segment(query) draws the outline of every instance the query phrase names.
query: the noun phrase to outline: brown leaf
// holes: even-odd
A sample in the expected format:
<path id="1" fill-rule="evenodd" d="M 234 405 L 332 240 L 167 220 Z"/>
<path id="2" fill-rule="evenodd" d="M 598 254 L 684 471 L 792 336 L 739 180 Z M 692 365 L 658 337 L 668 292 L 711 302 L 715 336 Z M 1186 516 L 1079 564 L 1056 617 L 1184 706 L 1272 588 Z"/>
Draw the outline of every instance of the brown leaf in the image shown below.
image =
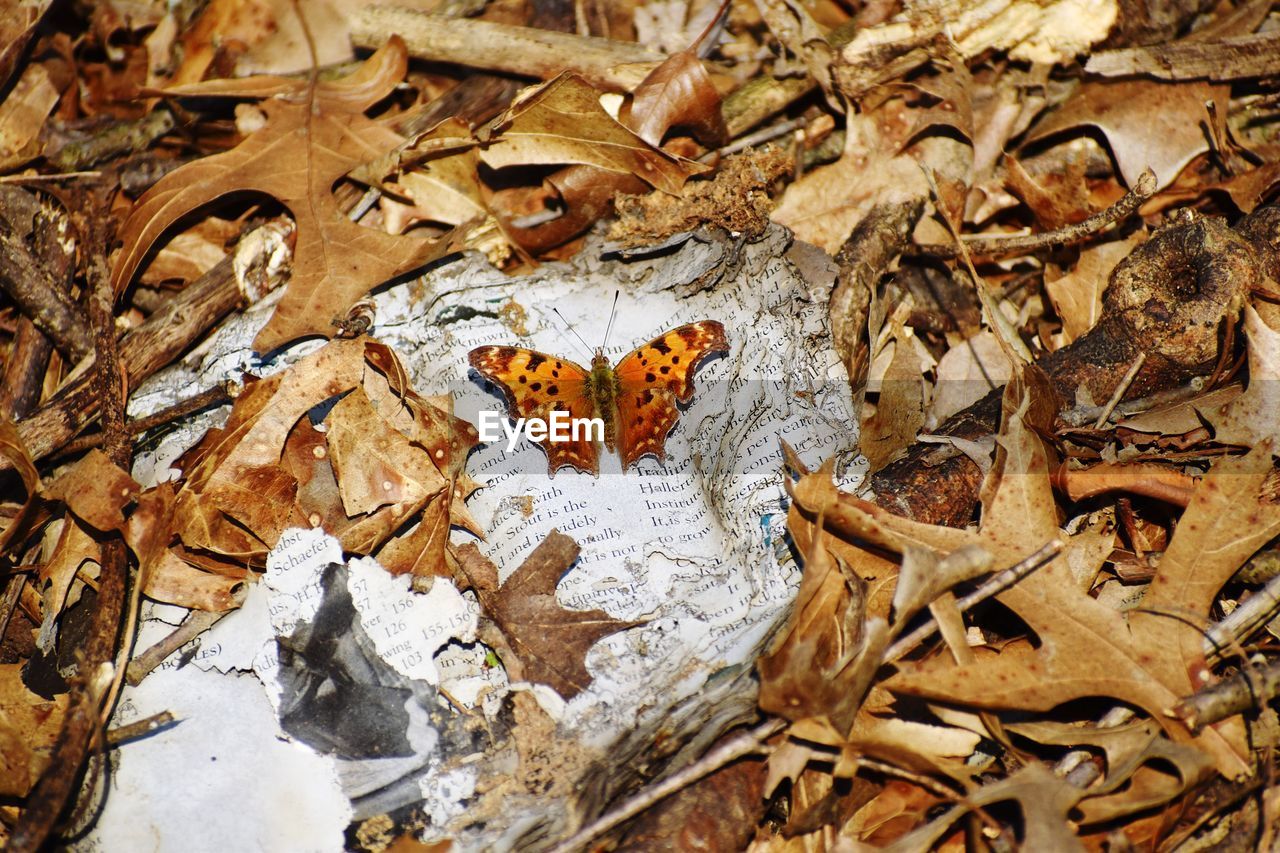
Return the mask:
<path id="1" fill-rule="evenodd" d="M 875 797 L 856 812 L 843 828 L 842 833 L 879 848 L 886 846 L 923 821 L 927 815 L 940 800 L 937 795 L 915 785 L 895 779 L 889 779 Z"/>
<path id="2" fill-rule="evenodd" d="M 261 97 L 266 124 L 230 151 L 198 159 L 166 175 L 142 197 L 120 230 L 124 246 L 112 277 L 117 294 L 122 291 L 157 240 L 176 221 L 196 209 L 236 191 L 257 191 L 274 197 L 290 208 L 297 225 L 294 265 L 287 292 L 253 343 L 256 351 L 268 351 L 306 334 L 333 335 L 332 320 L 376 285 L 452 251 L 449 239 L 433 240 L 394 236 L 351 222 L 333 196 L 333 184 L 362 162 L 380 156 L 402 142 L 398 135 L 364 115 L 364 110 L 386 95 L 404 76 L 408 58 L 402 41 L 395 36 L 356 71 L 339 81 L 318 84 L 310 95 L 305 82 L 267 77 L 217 81 L 169 90 L 169 95 Z"/>
<path id="3" fill-rule="evenodd" d="M 861 582 L 845 575 L 822 541 L 824 537 L 819 524 L 816 541 L 806 543 L 804 572 L 792 613 L 767 653 L 756 661 L 761 680 L 760 709 L 795 722 L 813 720 L 816 728 L 830 730 L 835 737 L 818 735 L 823 742 L 840 742 L 847 736 L 887 641 L 887 626 L 882 618 L 867 620 Z M 825 468 L 821 476 L 830 478 Z"/>
<path id="4" fill-rule="evenodd" d="M 720 147 L 727 139 L 727 131 L 720 108 L 720 96 L 701 62 L 691 50 L 685 50 L 674 54 L 651 72 L 634 91 L 631 112 L 633 119 L 627 124 L 640 138 L 657 147 L 670 129 L 677 126 L 688 127 L 699 141 L 708 148 Z"/>
<path id="5" fill-rule="evenodd" d="M 922 373 L 932 366 L 922 358 L 913 335 L 902 323 L 895 319 L 889 332 L 894 345 L 891 359 L 880 378 L 874 377 L 877 365 L 872 365 L 873 378 L 867 389 L 880 394 L 874 412 L 862 421 L 860 435 L 860 448 L 868 460 L 872 473 L 880 470 L 914 440 L 925 420 L 924 406 L 927 387 Z"/>
<path id="6" fill-rule="evenodd" d="M 1213 764 L 1204 753 L 1192 747 L 1175 743 L 1165 738 L 1158 724 L 1150 719 L 1119 726 L 1098 728 L 1048 721 L 1013 723 L 1007 726 L 1008 731 L 1046 745 L 1065 747 L 1094 746 L 1106 753 L 1106 781 L 1089 789 L 1090 796 L 1079 805 L 1086 824 L 1110 820 L 1165 804 L 1213 775 Z M 1174 768 L 1175 774 L 1164 772 L 1164 766 Z"/>
<path id="7" fill-rule="evenodd" d="M 545 84 L 512 106 L 497 124 L 494 133 L 480 154 L 480 159 L 493 168 L 541 164 L 582 164 L 617 173 L 634 175 L 660 190 L 676 194 L 687 178 L 706 169 L 698 164 L 669 155 L 651 145 L 611 117 L 599 103 L 600 93 L 576 75 L 567 72 Z"/>
<path id="8" fill-rule="evenodd" d="M 908 668 L 885 684 L 890 689 L 983 707 L 1045 710 L 1084 696 L 1107 695 L 1138 705 L 1163 722 L 1176 741 L 1193 740 L 1186 729 L 1164 718 L 1165 709 L 1203 683 L 1192 675 L 1203 670 L 1201 630 L 1216 591 L 1249 555 L 1280 530 L 1280 507 L 1259 505 L 1258 488 L 1265 474 L 1258 462 L 1223 459 L 1200 485 L 1161 564 L 1161 583 L 1153 584 L 1141 611 L 1126 617 L 1086 595 L 1064 555 L 998 597 L 1035 631 L 1040 643 L 1031 660 L 1006 654 L 965 666 Z M 1060 535 L 1071 549 L 1070 539 L 1058 531 L 1042 443 L 1023 423 L 1021 415 L 1031 404 L 1025 403 L 1007 414 L 1001 434 L 1001 455 L 991 475 L 995 488 L 984 499 L 983 522 L 977 540 L 997 554 L 997 563 L 1008 563 L 1032 544 Z M 1220 771 L 1231 776 L 1243 769 L 1244 744 L 1239 732 L 1225 726 L 1194 738 L 1196 745 L 1211 755 Z"/>
<path id="9" fill-rule="evenodd" d="M 7 173 L 41 154 L 37 140 L 46 119 L 58 101 L 60 94 L 50 80 L 49 74 L 43 65 L 33 64 L 28 66 L 21 77 L 0 103 L 0 169 Z"/>
<path id="10" fill-rule="evenodd" d="M 126 473 L 109 460 L 101 450 L 94 449 L 46 488 L 46 496 L 64 502 L 74 514 L 99 531 L 117 530 L 124 526 L 123 508 L 135 499 L 140 490 L 139 485 Z"/>
<path id="11" fill-rule="evenodd" d="M 1226 103 L 1225 90 L 1201 82 L 1163 83 L 1141 79 L 1127 80 L 1094 80 L 1084 83 L 1069 101 L 1032 129 L 1027 142 L 1036 142 L 1069 129 L 1092 125 L 1105 134 L 1117 162 L 1118 170 L 1129 186 L 1135 185 L 1143 170 L 1149 167 L 1156 173 L 1158 189 L 1169 185 L 1190 161 L 1208 148 L 1208 141 L 1202 127 L 1212 121 L 1205 107 L 1206 100 Z"/>
<path id="12" fill-rule="evenodd" d="M 394 504 L 421 504 L 445 487 L 445 483 L 426 452 L 409 444 L 402 433 L 396 430 L 374 410 L 363 390 L 357 387 L 336 404 L 326 419 L 330 456 L 346 513 L 351 516 L 368 514 L 381 507 Z"/>
<path id="13" fill-rule="evenodd" d="M 967 794 L 964 805 L 954 807 L 930 823 L 898 839 L 888 850 L 900 852 L 930 849 L 951 827 L 956 821 L 971 809 L 1006 801 L 1016 801 L 1022 812 L 1024 825 L 1021 839 L 1022 849 L 1055 853 L 1085 850 L 1071 829 L 1068 816 L 1077 803 L 1086 795 L 1086 791 L 1054 775 L 1052 771 L 1037 763 L 1030 763 L 1001 781 L 986 785 Z"/>
<path id="14" fill-rule="evenodd" d="M 929 188 L 918 161 L 907 153 L 899 153 L 902 136 L 884 116 L 878 118 L 888 126 L 882 128 L 876 117 L 860 114 L 849 116 L 845 154 L 835 163 L 813 169 L 786 188 L 773 215 L 773 219 L 793 230 L 798 238 L 815 244 L 834 254 L 839 250 L 856 224 L 877 204 L 900 202 L 928 196 Z"/>
<path id="15" fill-rule="evenodd" d="M 296 493 L 296 480 L 280 465 L 285 440 L 299 419 L 311 408 L 358 385 L 364 369 L 362 341 L 334 341 L 284 371 L 248 385 L 235 402 L 225 428 L 211 432 L 182 465 L 187 477 L 177 497 L 176 527 L 185 545 L 226 554 L 264 555 L 290 521 Z"/>
<path id="16" fill-rule="evenodd" d="M 44 607 L 48 613 L 61 613 L 76 575 L 86 563 L 101 565 L 101 546 L 93 537 L 85 524 L 73 515 L 65 519 L 49 557 L 38 569 L 38 576 L 42 584 L 49 584 L 42 587 Z"/>
<path id="17" fill-rule="evenodd" d="M 55 740 L 58 736 L 69 699 L 67 694 L 57 696 L 52 700 L 46 700 L 28 690 L 22 682 L 22 664 L 0 664 L 0 794 L 9 797 L 24 797 L 48 764 Z"/>
<path id="18" fill-rule="evenodd" d="M 1266 323 L 1252 306 L 1246 304 L 1244 308 L 1244 327 L 1247 338 L 1249 377 L 1245 392 L 1220 408 L 1196 407 L 1213 428 L 1215 440 L 1224 444 L 1253 447 L 1262 441 L 1280 439 L 1280 336 L 1280 334 Z"/>
<path id="19" fill-rule="evenodd" d="M 1126 240 L 1110 242 L 1086 248 L 1082 251 L 1074 268 L 1065 273 L 1046 275 L 1045 289 L 1063 325 L 1063 344 L 1069 343 L 1082 335 L 1096 324 L 1102 313 L 1102 292 L 1106 288 L 1112 269 L 1141 242 L 1140 236 Z"/>
<path id="20" fill-rule="evenodd" d="M 486 614 L 498 627 L 522 665 L 524 679 L 549 685 L 567 701 L 590 685 L 591 677 L 585 666 L 585 657 L 593 645 L 601 638 L 643 623 L 615 620 L 601 610 L 573 611 L 562 608 L 556 599 L 556 584 L 577 558 L 580 548 L 572 538 L 553 530 L 500 587 L 496 568 L 471 543 L 459 550 L 460 571 L 475 591 Z"/>
<path id="21" fill-rule="evenodd" d="M 8 542 L 29 534 L 39 522 L 36 516 L 44 514 L 36 511 L 40 504 L 41 482 L 39 473 L 16 427 L 5 413 L 0 412 L 0 457 L 9 461 L 19 475 L 26 493 L 21 507 L 0 533 L 0 553 L 7 553 Z"/>

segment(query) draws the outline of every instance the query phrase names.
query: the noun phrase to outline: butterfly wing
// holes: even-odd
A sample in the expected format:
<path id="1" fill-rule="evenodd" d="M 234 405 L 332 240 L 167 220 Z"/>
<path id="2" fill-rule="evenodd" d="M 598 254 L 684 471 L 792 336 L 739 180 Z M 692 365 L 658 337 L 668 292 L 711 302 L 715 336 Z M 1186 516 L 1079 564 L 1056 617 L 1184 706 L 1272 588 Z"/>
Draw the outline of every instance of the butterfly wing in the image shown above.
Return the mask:
<path id="1" fill-rule="evenodd" d="M 644 455 L 653 454 L 660 460 L 665 459 L 665 439 L 678 418 L 677 402 L 688 402 L 694 392 L 692 378 L 695 367 L 708 354 L 728 351 L 728 343 L 722 323 L 707 320 L 685 325 L 672 330 L 633 351 L 620 362 L 615 370 L 618 381 L 617 408 L 617 442 L 624 470 Z"/>
<path id="2" fill-rule="evenodd" d="M 570 418 L 591 418 L 596 416 L 595 405 L 589 392 L 587 370 L 571 361 L 531 350 L 506 346 L 486 346 L 471 350 L 468 361 L 477 371 L 503 389 L 508 402 L 508 412 L 511 418 L 536 418 L 549 421 L 553 411 L 566 411 Z M 597 474 L 599 469 L 597 445 L 584 434 L 578 440 L 552 441 L 548 438 L 538 442 L 547 454 L 550 474 L 567 464 L 585 473 Z"/>

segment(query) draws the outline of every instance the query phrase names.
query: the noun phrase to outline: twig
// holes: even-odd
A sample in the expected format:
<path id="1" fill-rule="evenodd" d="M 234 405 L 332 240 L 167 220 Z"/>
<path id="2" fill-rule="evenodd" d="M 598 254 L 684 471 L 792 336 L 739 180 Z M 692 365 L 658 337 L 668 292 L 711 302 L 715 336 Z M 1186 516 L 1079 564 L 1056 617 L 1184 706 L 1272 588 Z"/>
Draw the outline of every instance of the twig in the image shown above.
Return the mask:
<path id="1" fill-rule="evenodd" d="M 1235 647 L 1268 622 L 1280 611 L 1280 575 L 1277 575 L 1220 621 L 1211 626 L 1205 633 L 1203 649 L 1207 660 L 1212 663 L 1217 661 L 1229 650 Z"/>
<path id="2" fill-rule="evenodd" d="M 228 403 L 234 399 L 237 393 L 235 383 L 228 381 L 214 386 L 189 398 L 183 400 L 150 415 L 130 420 L 125 426 L 126 433 L 134 440 L 146 432 L 159 426 L 164 425 L 203 409 Z M 57 452 L 57 456 L 71 456 L 101 445 L 103 438 L 102 432 L 72 440 Z"/>
<path id="3" fill-rule="evenodd" d="M 660 801 L 737 759 L 760 751 L 764 742 L 785 727 L 786 721 L 779 719 L 770 719 L 747 731 L 741 732 L 723 741 L 711 749 L 698 760 L 654 785 L 648 786 L 554 847 L 551 853 L 568 853 L 585 849 L 593 840 Z"/>
<path id="4" fill-rule="evenodd" d="M 26 806 L 13 830 L 8 850 L 18 853 L 33 853 L 47 842 L 75 786 L 94 736 L 99 731 L 102 669 L 112 661 L 121 627 L 127 580 L 127 551 L 122 538 L 117 532 L 102 541 L 98 594 L 87 637 L 82 646 L 78 672 L 74 682 L 67 711 L 47 767 L 26 799 Z M 105 269 L 105 235 L 96 235 L 95 256 L 89 263 L 89 278 L 93 288 L 90 301 L 90 315 L 95 331 L 96 351 L 93 374 L 96 396 L 101 406 L 104 435 L 104 452 L 113 463 L 128 471 L 132 448 L 123 431 L 126 385 L 117 347 L 110 278 Z"/>
<path id="5" fill-rule="evenodd" d="M 972 807 L 964 797 L 932 778 L 882 761 L 859 756 L 854 759 L 855 764 L 883 774 L 900 778 L 927 790 L 942 799 L 967 807 Z M 993 825 L 998 826 L 993 820 Z"/>
<path id="6" fill-rule="evenodd" d="M 784 121 L 758 130 L 714 151 L 706 153 L 699 158 L 699 162 L 709 162 L 718 157 L 727 156 L 789 134 L 805 126 L 808 122 L 803 117 Z"/>
<path id="7" fill-rule="evenodd" d="M 1206 377 L 1197 376 L 1192 378 L 1186 385 L 1156 393 L 1146 397 L 1137 398 L 1118 404 L 1114 410 L 1119 412 L 1122 417 L 1129 417 L 1167 404 L 1181 402 L 1199 396 L 1207 386 Z M 1078 406 L 1059 413 L 1059 420 L 1067 426 L 1078 427 L 1096 421 L 1104 407 L 1096 405 Z"/>
<path id="8" fill-rule="evenodd" d="M 22 184 L 46 182 L 54 182 L 63 180 L 82 179 L 99 179 L 102 175 L 101 171 L 75 171 L 71 172 L 63 172 L 52 174 L 21 174 L 0 176 L 0 184 Z"/>
<path id="9" fill-rule="evenodd" d="M 164 711 L 126 725 L 115 727 L 106 733 L 106 744 L 108 748 L 115 748 L 124 743 L 150 734 L 179 720 L 169 711 Z"/>
<path id="10" fill-rule="evenodd" d="M 628 92 L 665 58 L 660 54 L 638 44 L 470 19 L 453 19 L 403 8 L 368 4 L 360 6 L 349 18 L 352 44 L 365 48 L 380 48 L 393 34 L 403 38 L 412 56 L 427 61 L 462 65 L 540 79 L 549 79 L 569 69 L 593 84 Z"/>
<path id="11" fill-rule="evenodd" d="M 1081 222 L 1048 232 L 1010 237 L 979 237 L 964 240 L 964 248 L 976 255 L 989 256 L 1026 253 L 1051 246 L 1074 243 L 1127 217 L 1138 209 L 1141 204 L 1153 195 L 1156 187 L 1156 176 L 1147 168 L 1129 192 L 1112 206 L 1089 217 Z M 914 247 L 915 253 L 945 258 L 956 258 L 961 252 L 960 248 L 951 244 L 921 244 Z"/>
<path id="12" fill-rule="evenodd" d="M 191 611 L 183 622 L 175 630 L 135 657 L 127 666 L 126 679 L 130 685 L 136 686 L 152 671 L 177 650 L 207 630 L 227 615 L 235 611 L 244 600 L 247 593 L 247 586 L 238 586 L 232 595 L 238 606 L 224 611 L 215 612 L 207 611 Z"/>
<path id="13" fill-rule="evenodd" d="M 9 577 L 2 600 L 0 600 L 0 641 L 4 638 L 14 610 L 20 599 L 23 588 L 28 580 L 25 572 L 15 572 Z"/>
<path id="14" fill-rule="evenodd" d="M 77 362 L 93 352 L 93 335 L 81 308 L 72 298 L 63 282 L 57 279 L 45 262 L 28 243 L 27 239 L 35 230 L 48 225 L 39 214 L 39 206 L 32 194 L 20 188 L 6 188 L 0 196 L 0 223 L 4 224 L 0 237 L 0 287 L 54 344 L 61 351 Z"/>
<path id="15" fill-rule="evenodd" d="M 1055 558 L 1064 546 L 1061 541 L 1054 539 L 1015 565 L 994 575 L 969 594 L 957 600 L 957 607 L 962 613 L 993 596 L 1011 587 Z M 883 663 L 892 663 L 907 654 L 939 627 L 936 620 L 931 616 L 926 622 L 897 640 L 885 650 Z"/>
<path id="16" fill-rule="evenodd" d="M 1277 576 L 1224 619 L 1209 628 L 1205 635 L 1203 643 L 1206 659 L 1212 662 L 1220 658 L 1226 650 L 1236 645 L 1273 616 L 1280 608 L 1280 576 Z M 1074 750 L 1064 755 L 1055 766 L 1055 772 L 1079 787 L 1089 787 L 1101 774 L 1101 769 L 1090 760 L 1091 754 L 1085 750 Z M 1174 710 L 1191 726 L 1193 720 L 1199 720 L 1203 726 L 1254 706 L 1249 704 L 1211 720 L 1207 714 L 1229 706 L 1227 701 L 1237 701 L 1239 686 L 1224 689 L 1232 699 L 1216 696 L 1198 701 L 1186 710 L 1189 716 L 1182 715 L 1181 705 Z M 1100 729 L 1123 725 L 1136 716 L 1128 707 L 1115 706 L 1097 724 Z M 1280 664 L 1272 664 L 1264 670 L 1264 679 L 1272 677 L 1268 671 Z M 1207 693 L 1229 682 L 1225 681 L 1200 692 Z M 1250 696 L 1261 696 L 1263 691 L 1258 691 Z M 1190 697 L 1181 704 L 1190 702 L 1196 697 Z M 1273 676 L 1280 680 L 1280 670 Z M 1274 689 L 1266 698 L 1276 695 Z"/>
<path id="17" fill-rule="evenodd" d="M 963 239 L 958 226 L 945 214 L 941 200 L 942 196 L 932 170 L 922 166 L 923 172 L 940 215 L 951 234 L 957 251 L 968 271 L 989 324 L 1010 361 L 1015 362 L 1019 359 L 1026 365 L 1036 360 L 1009 320 L 1000 309 L 985 279 L 979 275 L 973 262 L 970 247 Z"/>
<path id="18" fill-rule="evenodd" d="M 39 402 L 53 349 L 50 339 L 41 332 L 29 318 L 21 317 L 8 352 L 0 382 L 0 413 L 14 421 L 18 421 L 30 414 Z"/>
<path id="19" fill-rule="evenodd" d="M 129 381 L 135 384 L 168 364 L 228 313 L 252 297 L 242 290 L 234 275 L 232 257 L 227 257 L 168 301 L 165 308 L 154 313 L 141 325 L 129 332 L 120 342 L 121 355 Z M 98 409 L 98 399 L 86 375 L 67 383 L 53 398 L 30 417 L 16 424 L 20 436 L 34 459 L 42 459 L 63 445 L 95 419 Z M 9 469 L 12 463 L 0 457 L 0 471 Z"/>
<path id="20" fill-rule="evenodd" d="M 1146 360 L 1148 354 L 1144 351 L 1139 353 L 1127 371 L 1121 379 L 1112 395 L 1096 419 L 1094 425 L 1095 429 L 1102 429 L 1113 411 L 1128 390 L 1138 372 Z"/>
<path id="21" fill-rule="evenodd" d="M 1180 701 L 1173 709 L 1173 714 L 1183 721 L 1193 733 L 1206 726 L 1253 708 L 1261 707 L 1280 693 L 1280 661 L 1274 661 L 1262 667 L 1247 667 L 1240 672 L 1218 683 L 1211 685 Z"/>

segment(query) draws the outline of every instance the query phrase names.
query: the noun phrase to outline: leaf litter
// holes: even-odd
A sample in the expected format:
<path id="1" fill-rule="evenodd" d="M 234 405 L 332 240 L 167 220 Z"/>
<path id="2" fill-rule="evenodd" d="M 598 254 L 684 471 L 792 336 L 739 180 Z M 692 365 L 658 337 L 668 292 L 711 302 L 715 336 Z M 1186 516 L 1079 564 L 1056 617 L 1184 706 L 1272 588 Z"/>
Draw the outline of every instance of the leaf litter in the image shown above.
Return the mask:
<path id="1" fill-rule="evenodd" d="M 1270 610 L 1222 645 L 1205 634 L 1248 601 L 1280 601 L 1266 572 L 1280 527 L 1275 451 L 1279 257 L 1274 72 L 1264 5 L 1157 17 L 1113 3 L 1062 1 L 1004 8 L 956 2 L 941 16 L 917 4 L 789 3 L 587 4 L 561 20 L 535 4 L 472 3 L 457 20 L 592 34 L 606 51 L 669 18 L 697 39 L 646 70 L 601 76 L 568 51 L 485 64 L 483 43 L 508 30 L 475 29 L 478 80 L 513 73 L 541 81 L 495 102 L 429 39 L 389 32 L 354 62 L 344 4 L 213 3 L 197 14 L 152 4 L 99 3 L 74 36 L 35 2 L 3 26 L 0 167 L 15 190 L 0 203 L 64 211 L 0 236 L 5 383 L 0 399 L 0 550 L 7 565 L 0 715 L 0 777 L 17 806 L 3 830 L 14 849 L 34 849 L 68 827 L 88 744 L 111 742 L 80 703 L 110 715 L 142 608 L 188 624 L 156 642 L 156 659 L 190 660 L 213 621 L 251 618 L 295 529 L 322 529 L 346 558 L 373 557 L 407 603 L 465 593 L 479 618 L 472 642 L 434 648 L 452 739 L 484 725 L 509 756 L 481 786 L 568 805 L 543 846 L 661 838 L 667 848 L 956 849 L 969 837 L 1041 851 L 1167 845 L 1193 838 L 1275 840 L 1275 693 L 1270 687 L 1189 728 L 1181 707 L 1275 662 Z M 599 641 L 662 622 L 565 601 L 595 525 L 546 535 L 506 577 L 469 539 L 496 535 L 466 505 L 485 480 L 469 462 L 479 437 L 450 396 L 417 392 L 449 366 L 409 361 L 366 331 L 369 292 L 471 250 L 540 286 L 536 264 L 586 253 L 607 227 L 610 252 L 701 252 L 680 299 L 734 279 L 748 246 L 775 239 L 780 224 L 796 238 L 785 262 L 836 286 L 829 321 L 803 331 L 817 341 L 839 327 L 853 416 L 838 426 L 869 463 L 860 484 L 843 458 L 810 468 L 788 449 L 772 483 L 790 494 L 782 543 L 797 567 L 789 605 L 766 628 L 745 697 L 721 698 L 709 681 L 665 740 L 640 733 L 610 756 L 572 742 L 545 710 L 590 692 Z M 271 315 L 252 342 L 263 357 L 305 338 L 330 339 L 264 374 L 246 370 L 199 441 L 168 459 L 163 483 L 111 455 L 209 406 L 118 422 L 111 408 L 281 277 L 283 292 L 247 310 Z M 280 638 L 288 690 L 338 684 L 397 707 L 424 696 L 422 652 L 388 649 L 355 592 L 366 568 L 330 572 L 324 599 Z M 448 819 L 415 787 L 416 812 L 356 795 L 347 845 L 372 850 L 448 841 Z M 129 348 L 128 387 L 111 391 L 93 377 L 109 375 L 77 339 L 102 292 L 114 297 L 115 322 L 92 330 Z M 122 561 L 132 580 L 120 623 L 103 626 L 111 573 Z M 102 636 L 117 666 L 84 672 L 77 647 Z M 199 323 L 149 327 L 185 290 Z M 386 730 L 295 729 L 296 738 L 381 737 Z M 266 244 L 244 237 L 276 216 L 290 223 Z M 684 772 L 689 786 L 658 797 L 654 777 Z M 496 711 L 499 678 L 530 685 Z M 609 817 L 637 802 L 646 816 L 633 830 Z M 493 798 L 478 798 L 474 821 L 504 820 Z M 897 232 L 867 226 L 899 209 Z M 765 723 L 733 735 L 753 707 Z"/>

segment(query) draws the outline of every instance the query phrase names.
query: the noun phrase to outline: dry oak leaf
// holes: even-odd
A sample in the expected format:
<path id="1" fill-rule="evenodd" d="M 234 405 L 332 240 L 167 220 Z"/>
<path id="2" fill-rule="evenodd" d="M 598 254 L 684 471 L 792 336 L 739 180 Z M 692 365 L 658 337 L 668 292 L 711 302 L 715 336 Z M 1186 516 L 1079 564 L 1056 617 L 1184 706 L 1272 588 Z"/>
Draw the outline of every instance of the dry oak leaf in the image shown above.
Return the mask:
<path id="1" fill-rule="evenodd" d="M 1243 460 L 1222 459 L 1201 483 L 1180 523 L 1141 611 L 1124 615 L 1091 598 L 1080 585 L 1081 568 L 1070 564 L 1075 539 L 1058 530 L 1045 447 L 1023 421 L 1031 403 L 1017 378 L 1006 390 L 1006 407 L 997 459 L 984 490 L 982 522 L 978 532 L 920 524 L 843 493 L 825 512 L 829 527 L 839 534 L 901 553 L 914 543 L 947 554 L 966 544 L 979 544 L 995 555 L 997 565 L 1011 565 L 1039 544 L 1058 537 L 1068 544 L 1061 556 L 998 597 L 1036 633 L 1041 643 L 1029 658 L 1004 654 L 963 666 L 932 664 L 905 667 L 883 685 L 894 691 L 981 707 L 1044 711 L 1080 697 L 1109 696 L 1137 705 L 1156 718 L 1176 741 L 1191 742 L 1209 754 L 1220 772 L 1229 776 L 1248 772 L 1246 742 L 1238 718 L 1195 737 L 1165 714 L 1179 699 L 1205 683 L 1200 634 L 1216 592 L 1245 559 L 1280 530 L 1280 506 L 1262 504 L 1257 496 L 1270 450 L 1257 451 Z M 831 486 L 802 482 L 795 487 L 798 502 L 828 505 Z M 1105 558 L 1105 550 L 1093 550 L 1096 561 Z"/>
<path id="2" fill-rule="evenodd" d="M 1105 781 L 1089 789 L 1090 797 L 1079 805 L 1085 825 L 1112 820 L 1167 803 L 1211 777 L 1214 771 L 1212 763 L 1205 754 L 1189 746 L 1172 742 L 1165 737 L 1158 724 L 1151 720 L 1140 720 L 1110 728 L 1078 725 L 1054 721 L 1035 721 L 1007 724 L 1008 731 L 1045 745 L 1078 748 L 1085 743 L 1105 752 L 1107 772 Z"/>
<path id="3" fill-rule="evenodd" d="M 1023 816 L 1021 849 L 1043 853 L 1083 852 L 1086 848 L 1075 836 L 1068 818 L 1071 811 L 1089 792 L 1073 785 L 1039 763 L 1029 763 L 1007 778 L 967 793 L 963 804 L 953 807 L 931 822 L 909 833 L 882 849 L 899 853 L 932 849 L 958 819 L 975 807 L 982 807 L 1005 801 L 1017 801 Z"/>
<path id="4" fill-rule="evenodd" d="M 363 113 L 389 93 L 404 76 L 408 57 L 401 39 L 394 37 L 355 72 L 337 81 L 316 83 L 268 77 L 213 81 L 164 90 L 170 96 L 260 98 L 266 124 L 230 151 L 201 158 L 170 173 L 144 194 L 121 228 L 122 250 L 112 276 L 115 289 L 120 294 L 157 241 L 171 225 L 194 210 L 229 194 L 244 191 L 266 193 L 287 206 L 296 220 L 297 236 L 292 274 L 285 295 L 252 345 L 261 353 L 307 335 L 332 335 L 332 321 L 373 287 L 449 253 L 454 247 L 448 236 L 435 240 L 392 235 L 356 224 L 346 216 L 333 195 L 333 185 L 359 165 L 387 153 L 403 141 L 399 135 Z"/>
<path id="5" fill-rule="evenodd" d="M 512 677 L 549 685 L 567 701 L 589 686 L 591 676 L 585 665 L 585 658 L 592 646 L 601 638 L 644 623 L 616 620 L 601 610 L 579 611 L 563 609 L 556 598 L 556 585 L 577 557 L 581 548 L 572 538 L 553 529 L 505 582 L 500 584 L 496 567 L 471 543 L 457 551 L 463 583 L 474 589 L 486 616 L 498 627 L 509 649 L 518 659 L 519 677 L 509 661 L 504 661 Z"/>

